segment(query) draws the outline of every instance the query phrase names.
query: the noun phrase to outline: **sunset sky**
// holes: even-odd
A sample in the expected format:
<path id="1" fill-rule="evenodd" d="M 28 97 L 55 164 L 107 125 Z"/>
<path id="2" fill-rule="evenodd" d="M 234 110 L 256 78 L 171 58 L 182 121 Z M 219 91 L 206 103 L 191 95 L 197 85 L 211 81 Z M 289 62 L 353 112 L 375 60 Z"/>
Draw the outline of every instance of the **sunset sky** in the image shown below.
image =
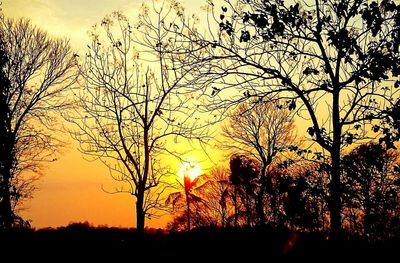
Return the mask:
<path id="1" fill-rule="evenodd" d="M 83 159 L 83 155 L 77 150 L 78 145 L 66 136 L 65 140 L 71 141 L 69 145 L 62 153 L 58 161 L 48 166 L 43 172 L 43 176 L 38 185 L 39 190 L 35 194 L 33 200 L 26 204 L 26 209 L 22 214 L 25 218 L 32 219 L 32 225 L 37 228 L 62 226 L 72 222 L 88 221 L 96 225 L 131 227 L 135 226 L 134 205 L 134 200 L 132 196 L 125 194 L 111 195 L 102 191 L 102 187 L 111 190 L 116 186 L 109 175 L 108 170 L 99 162 L 88 162 Z M 86 45 L 89 41 L 87 34 L 93 24 L 99 23 L 104 16 L 114 11 L 123 11 L 129 18 L 134 19 L 142 2 L 141 0 L 3 0 L 2 10 L 7 17 L 26 17 L 31 19 L 33 23 L 53 36 L 70 38 L 72 47 L 79 53 L 84 53 Z M 187 9 L 187 13 L 199 12 L 200 8 L 206 1 L 187 0 L 182 2 Z M 194 151 L 187 156 L 196 161 L 206 160 L 201 165 L 209 168 L 210 163 L 202 151 Z M 164 227 L 169 218 L 167 215 L 159 219 L 147 220 L 146 225 L 150 227 Z M 179 165 L 178 161 L 171 161 L 171 167 L 178 170 Z M 185 143 L 178 147 L 187 147 Z"/>

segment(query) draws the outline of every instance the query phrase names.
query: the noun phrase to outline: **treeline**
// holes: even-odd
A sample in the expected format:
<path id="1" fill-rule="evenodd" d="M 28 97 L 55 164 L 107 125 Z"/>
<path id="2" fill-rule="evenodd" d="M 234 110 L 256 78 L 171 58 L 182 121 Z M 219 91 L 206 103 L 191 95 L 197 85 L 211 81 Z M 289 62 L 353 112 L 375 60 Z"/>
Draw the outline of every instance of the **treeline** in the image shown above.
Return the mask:
<path id="1" fill-rule="evenodd" d="M 285 228 L 295 231 L 329 233 L 329 174 L 326 170 L 327 165 L 320 162 L 305 161 L 294 163 L 288 166 L 271 165 L 267 170 L 265 179 L 261 176 L 260 171 L 262 165 L 256 159 L 243 155 L 232 155 L 230 159 L 230 169 L 215 168 L 209 174 L 201 176 L 193 181 L 187 190 L 189 195 L 190 209 L 183 205 L 183 200 L 174 204 L 176 214 L 172 222 L 167 226 L 170 231 L 178 231 L 187 230 L 187 217 L 190 213 L 190 223 L 192 227 L 216 226 L 221 228 L 238 227 L 256 227 L 262 225 L 266 225 L 280 229 Z M 341 216 L 342 224 L 347 235 L 355 237 L 362 237 L 371 241 L 394 238 L 400 234 L 400 183 L 399 150 L 386 150 L 382 145 L 375 143 L 369 143 L 358 146 L 342 157 L 341 176 L 343 209 Z M 265 184 L 261 183 L 263 179 L 267 180 Z M 263 205 L 260 209 L 260 199 Z"/>

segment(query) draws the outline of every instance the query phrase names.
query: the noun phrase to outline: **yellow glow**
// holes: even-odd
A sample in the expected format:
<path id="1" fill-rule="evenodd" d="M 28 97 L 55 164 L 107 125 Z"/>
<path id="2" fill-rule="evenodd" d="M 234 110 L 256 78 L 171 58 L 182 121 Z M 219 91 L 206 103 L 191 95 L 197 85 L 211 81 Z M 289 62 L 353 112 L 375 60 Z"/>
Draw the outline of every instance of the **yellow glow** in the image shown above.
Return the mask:
<path id="1" fill-rule="evenodd" d="M 202 170 L 200 165 L 198 163 L 192 162 L 183 162 L 182 164 L 181 162 L 179 169 L 179 174 L 178 172 L 179 177 L 183 179 L 186 175 L 187 176 L 193 181 L 194 179 L 202 174 Z"/>

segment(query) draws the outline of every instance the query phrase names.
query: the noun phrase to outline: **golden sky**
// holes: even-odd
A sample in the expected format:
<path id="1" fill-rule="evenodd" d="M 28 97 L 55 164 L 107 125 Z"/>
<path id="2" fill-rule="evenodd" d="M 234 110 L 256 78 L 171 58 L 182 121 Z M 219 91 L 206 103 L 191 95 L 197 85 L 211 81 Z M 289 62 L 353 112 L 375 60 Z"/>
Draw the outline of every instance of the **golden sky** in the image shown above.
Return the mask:
<path id="1" fill-rule="evenodd" d="M 35 194 L 33 200 L 26 204 L 26 209 L 22 214 L 25 218 L 32 219 L 32 225 L 37 228 L 62 226 L 72 222 L 88 221 L 96 225 L 103 225 L 129 227 L 133 227 L 135 223 L 134 200 L 132 196 L 126 194 L 110 195 L 101 190 L 102 185 L 107 189 L 111 189 L 115 186 L 105 166 L 99 162 L 88 162 L 83 159 L 83 155 L 77 150 L 78 145 L 71 141 L 69 147 L 65 149 L 58 161 L 50 165 L 43 171 L 44 175 L 38 185 L 39 189 Z M 95 23 L 99 23 L 104 16 L 114 11 L 123 11 L 129 18 L 134 19 L 142 0 L 3 0 L 2 10 L 7 17 L 26 17 L 31 19 L 34 24 L 43 29 L 53 36 L 70 38 L 72 47 L 81 54 L 89 41 L 87 32 Z M 205 0 L 187 0 L 182 2 L 187 9 L 187 13 L 198 13 Z M 167 215 L 159 219 L 147 220 L 146 225 L 150 227 L 164 227 L 169 218 Z M 202 160 L 206 159 L 204 154 L 198 151 L 189 154 L 195 159 Z M 173 162 L 173 167 L 178 169 L 179 163 Z"/>

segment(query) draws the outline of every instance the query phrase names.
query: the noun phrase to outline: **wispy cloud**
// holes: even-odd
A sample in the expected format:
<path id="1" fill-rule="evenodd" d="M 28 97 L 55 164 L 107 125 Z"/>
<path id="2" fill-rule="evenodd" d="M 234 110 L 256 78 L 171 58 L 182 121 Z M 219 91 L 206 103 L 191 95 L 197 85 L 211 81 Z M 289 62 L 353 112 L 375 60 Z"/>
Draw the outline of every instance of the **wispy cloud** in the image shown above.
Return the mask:
<path id="1" fill-rule="evenodd" d="M 83 43 L 88 42 L 87 32 L 94 24 L 99 23 L 104 16 L 116 10 L 123 11 L 129 16 L 133 16 L 140 6 L 141 0 L 84 0 L 86 1 L 78 0 L 4 0 L 3 7 L 4 15 L 12 17 L 27 17 L 31 19 L 34 24 L 47 31 L 54 36 L 70 38 L 74 48 L 79 50 L 84 47 Z"/>

